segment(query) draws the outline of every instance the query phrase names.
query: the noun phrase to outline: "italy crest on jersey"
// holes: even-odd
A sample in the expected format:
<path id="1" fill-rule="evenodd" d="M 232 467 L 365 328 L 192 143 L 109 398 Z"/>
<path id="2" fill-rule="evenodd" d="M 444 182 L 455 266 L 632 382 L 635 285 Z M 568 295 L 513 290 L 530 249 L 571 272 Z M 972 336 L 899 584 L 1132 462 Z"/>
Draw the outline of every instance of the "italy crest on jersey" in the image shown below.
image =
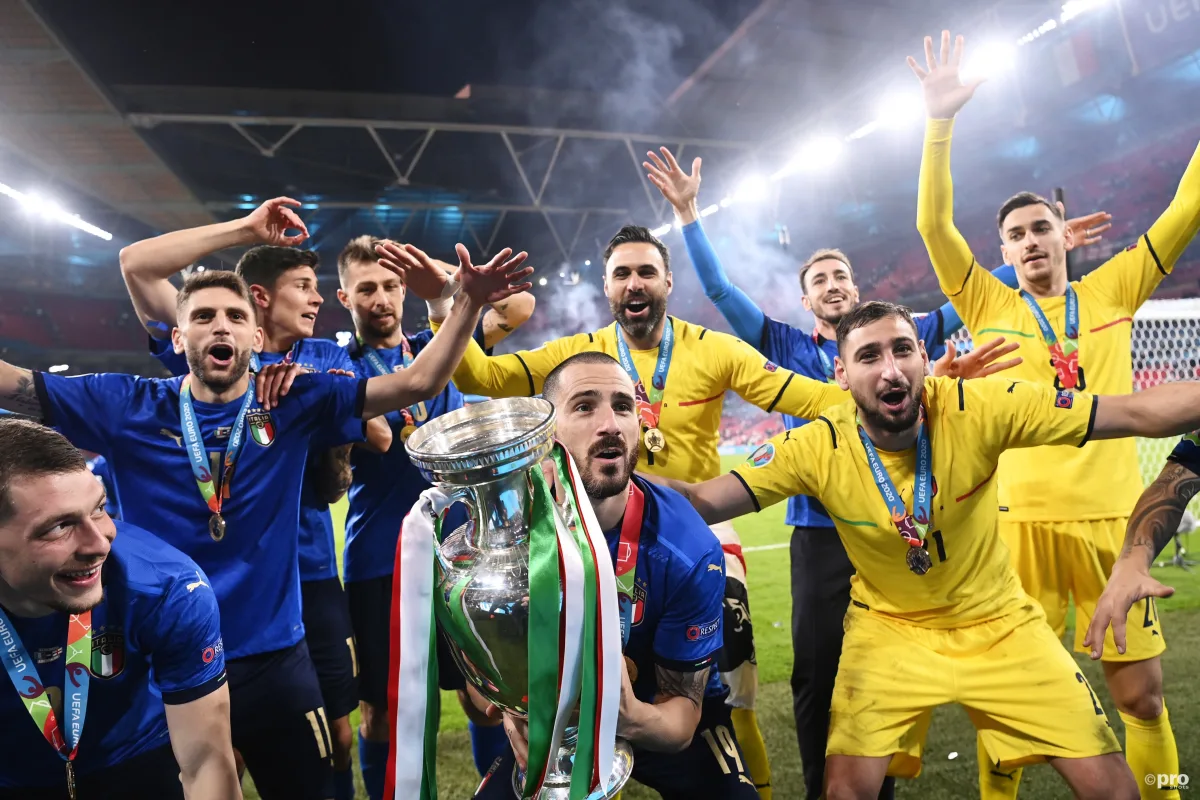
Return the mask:
<path id="1" fill-rule="evenodd" d="M 631 623 L 632 626 L 638 626 L 642 621 L 644 616 L 646 593 L 645 587 L 640 581 L 635 584 L 634 591 L 634 602 Z"/>
<path id="2" fill-rule="evenodd" d="M 246 422 L 249 427 L 250 435 L 257 444 L 263 447 L 268 447 L 275 439 L 275 429 L 271 415 L 267 412 L 255 412 L 247 415 Z"/>
<path id="3" fill-rule="evenodd" d="M 95 677 L 103 679 L 110 679 L 119 675 L 123 671 L 125 652 L 123 631 L 118 630 L 108 630 L 93 636 L 91 662 L 91 672 Z"/>

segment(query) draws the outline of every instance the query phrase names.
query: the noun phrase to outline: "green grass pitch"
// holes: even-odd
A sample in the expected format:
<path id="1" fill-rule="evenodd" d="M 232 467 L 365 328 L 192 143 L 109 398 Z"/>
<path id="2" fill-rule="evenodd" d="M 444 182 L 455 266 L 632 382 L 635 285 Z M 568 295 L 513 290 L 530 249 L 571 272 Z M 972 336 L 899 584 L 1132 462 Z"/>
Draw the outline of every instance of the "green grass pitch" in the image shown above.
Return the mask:
<path id="1" fill-rule="evenodd" d="M 749 585 L 761 682 L 758 715 L 769 750 L 775 799 L 782 800 L 805 797 L 792 717 L 788 680 L 792 664 L 790 624 L 789 558 L 786 544 L 791 530 L 784 526 L 784 508 L 783 504 L 734 522 L 746 548 L 784 546 L 746 553 Z M 1169 567 L 1155 570 L 1159 579 L 1176 589 L 1176 596 L 1161 602 L 1162 622 L 1169 646 L 1164 661 L 1167 701 L 1178 746 L 1183 774 L 1200 762 L 1200 689 L 1187 678 L 1200 660 L 1200 575 Z M 898 782 L 898 797 L 946 800 L 978 796 L 974 732 L 965 713 L 956 707 L 938 709 L 930 730 L 921 778 Z M 471 758 L 466 722 L 453 695 L 444 695 L 438 754 L 439 796 L 456 800 L 471 797 L 478 780 Z M 1066 797 L 1066 786 L 1050 767 L 1042 765 L 1027 769 L 1020 793 L 1022 800 Z M 1123 726 L 1108 695 L 1101 670 L 1088 659 L 1075 656 L 1098 694 L 1119 737 L 1123 739 Z M 623 800 L 645 800 L 658 794 L 632 784 L 622 794 Z M 340 559 L 345 502 L 333 508 Z M 255 800 L 259 797 L 247 775 L 245 797 Z M 727 469 L 740 462 L 740 457 L 725 457 L 722 464 Z M 359 798 L 367 798 L 356 773 Z M 351 717 L 356 729 L 358 712 Z"/>

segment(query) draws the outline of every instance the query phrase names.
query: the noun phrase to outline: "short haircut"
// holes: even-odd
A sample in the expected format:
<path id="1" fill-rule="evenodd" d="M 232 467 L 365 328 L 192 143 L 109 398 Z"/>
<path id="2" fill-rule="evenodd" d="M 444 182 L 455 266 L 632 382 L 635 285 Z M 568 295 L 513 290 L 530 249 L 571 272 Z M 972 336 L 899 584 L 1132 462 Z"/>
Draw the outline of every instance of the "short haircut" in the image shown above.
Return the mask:
<path id="1" fill-rule="evenodd" d="M 382 243 L 382 239 L 368 235 L 362 235 L 352 239 L 347 243 L 339 254 L 337 262 L 339 281 L 344 281 L 346 273 L 352 264 L 363 262 L 377 262 L 379 257 L 375 250 L 376 245 Z"/>
<path id="2" fill-rule="evenodd" d="M 997 218 L 998 229 L 1003 232 L 1005 220 L 1009 214 L 1018 209 L 1032 205 L 1042 205 L 1049 209 L 1053 215 L 1061 221 L 1065 221 L 1062 213 L 1058 206 L 1044 197 L 1032 192 L 1021 192 L 1007 199 L 1000 209 Z"/>
<path id="3" fill-rule="evenodd" d="M 191 274 L 185 281 L 177 296 L 177 315 L 181 313 L 192 295 L 201 290 L 211 288 L 224 288 L 236 294 L 247 303 L 252 313 L 255 307 L 249 288 L 245 280 L 236 273 L 228 270 L 206 270 Z"/>
<path id="4" fill-rule="evenodd" d="M 554 367 L 544 380 L 542 394 L 543 398 L 556 405 L 555 396 L 560 390 L 561 377 L 565 370 L 576 364 L 611 364 L 619 367 L 620 363 L 610 355 L 597 351 L 584 351 L 570 356 Z"/>
<path id="5" fill-rule="evenodd" d="M 646 243 L 651 244 L 660 252 L 666 271 L 670 272 L 670 261 L 669 250 L 661 240 L 652 234 L 648 228 L 642 226 L 626 225 L 619 230 L 610 240 L 602 255 L 602 263 L 606 265 L 616 248 L 621 245 L 631 243 Z"/>
<path id="6" fill-rule="evenodd" d="M 249 249 L 241 258 L 236 266 L 236 272 L 250 285 L 258 285 L 273 291 L 279 278 L 289 270 L 302 267 L 311 267 L 315 272 L 319 265 L 319 257 L 316 251 L 279 246 L 261 245 Z"/>
<path id="7" fill-rule="evenodd" d="M 812 253 L 800 267 L 799 276 L 800 283 L 803 291 L 807 291 L 805 284 L 805 279 L 808 272 L 813 265 L 817 262 L 830 259 L 839 261 L 844 264 L 853 279 L 853 268 L 846 254 L 839 249 L 833 248 L 822 248 Z"/>
<path id="8" fill-rule="evenodd" d="M 914 335 L 919 340 L 919 333 L 910 309 L 904 306 L 884 301 L 869 301 L 861 303 L 843 316 L 837 326 L 836 333 L 836 340 L 840 354 L 844 342 L 851 332 L 881 320 L 891 318 L 902 318 L 913 329 Z"/>
<path id="9" fill-rule="evenodd" d="M 83 454 L 63 436 L 52 429 L 31 421 L 0 417 L 0 525 L 8 521 L 16 514 L 11 495 L 11 484 L 15 481 L 24 478 L 66 474 L 88 469 Z"/>

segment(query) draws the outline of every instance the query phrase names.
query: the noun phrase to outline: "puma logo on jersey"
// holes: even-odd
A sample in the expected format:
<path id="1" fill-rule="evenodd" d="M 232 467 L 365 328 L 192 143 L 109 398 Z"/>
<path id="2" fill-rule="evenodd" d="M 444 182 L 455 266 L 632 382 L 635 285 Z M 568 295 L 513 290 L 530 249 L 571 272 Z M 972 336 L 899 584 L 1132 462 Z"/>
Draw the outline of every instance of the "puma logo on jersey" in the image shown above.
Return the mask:
<path id="1" fill-rule="evenodd" d="M 715 564 L 710 564 L 706 567 L 708 571 L 715 571 L 721 574 L 722 570 L 722 566 Z"/>
<path id="2" fill-rule="evenodd" d="M 204 582 L 202 577 L 198 571 L 196 573 L 197 581 L 192 583 L 187 584 L 186 588 L 189 593 L 200 587 L 211 588 Z"/>
<path id="3" fill-rule="evenodd" d="M 162 435 L 174 441 L 176 445 L 182 448 L 182 435 L 174 433 L 168 429 L 163 428 L 158 432 Z"/>
<path id="4" fill-rule="evenodd" d="M 1011 381 L 1010 386 L 1007 390 L 1007 393 L 1011 394 L 1014 393 L 1014 390 L 1017 384 L 1017 381 Z"/>

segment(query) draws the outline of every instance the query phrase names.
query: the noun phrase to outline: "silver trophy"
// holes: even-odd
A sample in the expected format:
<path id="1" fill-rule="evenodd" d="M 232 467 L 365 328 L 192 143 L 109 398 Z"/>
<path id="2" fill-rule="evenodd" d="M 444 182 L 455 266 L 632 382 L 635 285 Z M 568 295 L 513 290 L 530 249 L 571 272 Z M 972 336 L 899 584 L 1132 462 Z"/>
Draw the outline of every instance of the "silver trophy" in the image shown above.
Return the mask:
<path id="1" fill-rule="evenodd" d="M 529 522 L 531 509 L 530 470 L 536 470 L 552 450 L 555 427 L 554 407 L 544 399 L 510 398 L 476 404 L 445 414 L 422 425 L 405 443 L 411 460 L 428 480 L 468 508 L 471 520 L 436 544 L 435 615 L 450 644 L 450 652 L 468 680 L 488 701 L 503 709 L 523 716 L 527 713 L 528 677 Z M 552 762 L 537 800 L 568 800 L 576 740 L 576 726 L 567 728 L 556 758 Z M 630 744 L 616 740 L 613 767 L 607 786 L 594 791 L 587 800 L 614 797 L 631 775 L 633 759 Z M 513 788 L 519 798 L 525 778 L 518 768 L 513 775 Z M 571 514 L 569 507 L 559 506 L 560 513 Z"/>

